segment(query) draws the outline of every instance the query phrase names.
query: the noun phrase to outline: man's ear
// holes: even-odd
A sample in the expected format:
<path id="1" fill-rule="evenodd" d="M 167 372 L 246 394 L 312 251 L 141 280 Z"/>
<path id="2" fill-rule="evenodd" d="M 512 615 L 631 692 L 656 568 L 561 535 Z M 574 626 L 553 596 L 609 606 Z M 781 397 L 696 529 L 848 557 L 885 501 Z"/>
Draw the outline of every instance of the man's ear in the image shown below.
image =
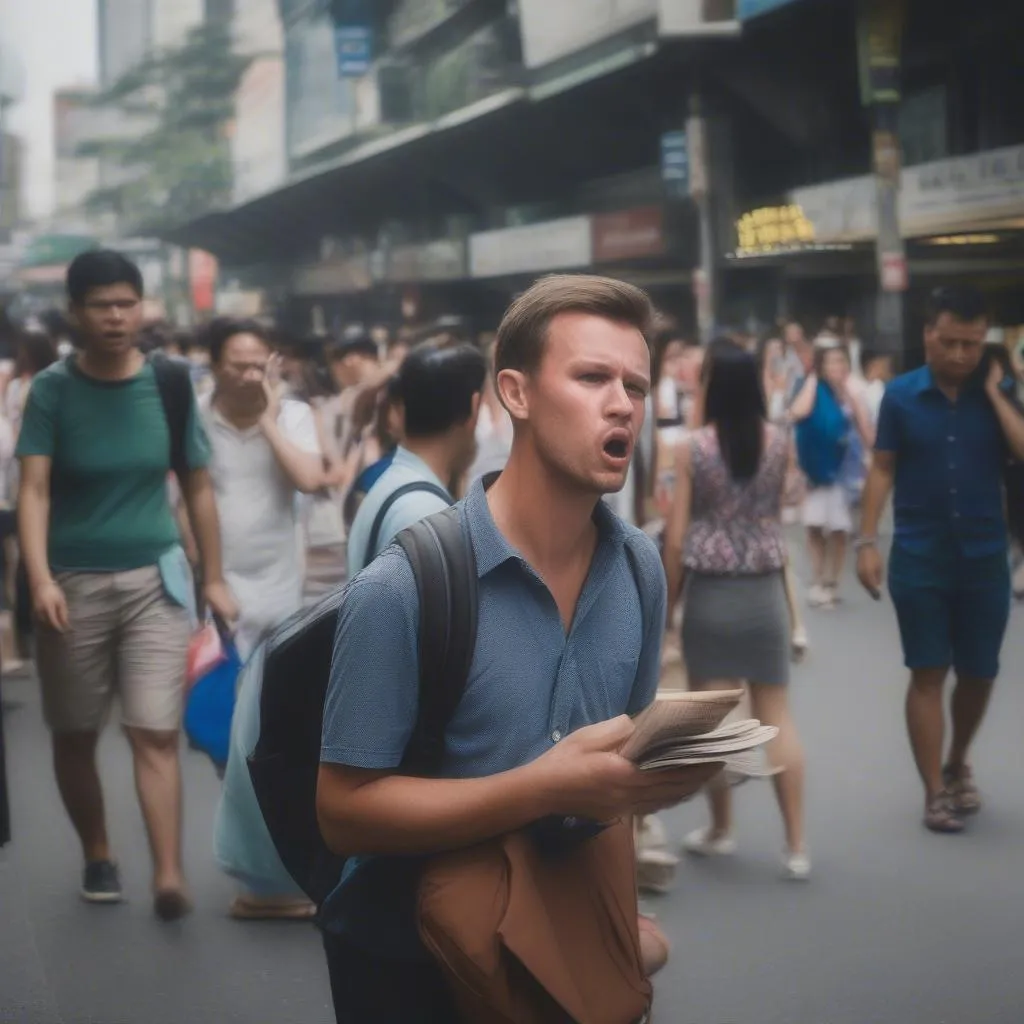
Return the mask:
<path id="1" fill-rule="evenodd" d="M 508 369 L 504 369 L 498 373 L 496 380 L 496 386 L 499 399 L 510 415 L 512 419 L 522 421 L 527 419 L 529 410 L 528 386 L 529 382 L 527 375 L 520 371 Z"/>
<path id="2" fill-rule="evenodd" d="M 81 329 L 82 326 L 77 307 L 74 302 L 68 302 L 67 311 L 69 322 L 76 328 Z"/>
<path id="3" fill-rule="evenodd" d="M 471 408 L 467 422 L 474 430 L 478 421 L 482 399 L 482 392 L 475 392 L 471 399 Z"/>

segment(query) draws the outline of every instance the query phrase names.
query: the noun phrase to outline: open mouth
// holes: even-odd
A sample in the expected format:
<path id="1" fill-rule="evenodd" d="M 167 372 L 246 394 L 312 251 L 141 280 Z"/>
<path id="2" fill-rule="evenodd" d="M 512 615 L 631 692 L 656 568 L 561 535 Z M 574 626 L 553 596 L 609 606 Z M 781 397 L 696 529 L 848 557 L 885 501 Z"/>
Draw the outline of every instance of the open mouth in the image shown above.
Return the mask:
<path id="1" fill-rule="evenodd" d="M 623 459 L 627 457 L 629 453 L 629 446 L 628 441 L 622 438 L 611 438 L 603 445 L 603 451 L 609 456 L 615 459 Z"/>

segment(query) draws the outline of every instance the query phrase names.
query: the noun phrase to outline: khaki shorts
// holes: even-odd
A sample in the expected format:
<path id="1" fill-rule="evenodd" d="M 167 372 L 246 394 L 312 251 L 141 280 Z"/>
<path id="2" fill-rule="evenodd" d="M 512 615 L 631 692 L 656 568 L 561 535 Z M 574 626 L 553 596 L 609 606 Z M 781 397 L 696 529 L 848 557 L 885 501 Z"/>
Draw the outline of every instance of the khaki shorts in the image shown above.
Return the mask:
<path id="1" fill-rule="evenodd" d="M 159 569 L 153 566 L 126 571 L 103 573 L 81 572 L 59 573 L 56 577 L 66 596 L 71 629 L 64 635 L 37 624 L 37 663 L 47 724 L 53 732 L 97 732 L 105 725 L 115 693 L 120 701 L 122 725 L 154 731 L 174 731 L 180 728 L 188 648 L 191 631 L 188 612 L 166 595 Z"/>

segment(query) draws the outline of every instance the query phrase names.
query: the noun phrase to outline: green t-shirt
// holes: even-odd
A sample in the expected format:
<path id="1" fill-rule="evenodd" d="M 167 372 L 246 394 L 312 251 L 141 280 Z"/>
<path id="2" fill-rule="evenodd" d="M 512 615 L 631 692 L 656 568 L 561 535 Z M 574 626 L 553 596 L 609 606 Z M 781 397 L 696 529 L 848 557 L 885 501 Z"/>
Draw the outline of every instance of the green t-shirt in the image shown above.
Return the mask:
<path id="1" fill-rule="evenodd" d="M 51 457 L 51 506 L 48 550 L 51 571 L 121 571 L 155 564 L 180 538 L 169 502 L 167 486 L 170 469 L 170 436 L 153 369 L 148 362 L 134 378 L 121 381 L 101 381 L 84 375 L 70 359 L 54 364 L 34 378 L 27 401 L 16 452 L 18 457 L 38 455 Z M 190 469 L 207 466 L 211 453 L 193 397 L 187 430 L 186 457 Z"/>

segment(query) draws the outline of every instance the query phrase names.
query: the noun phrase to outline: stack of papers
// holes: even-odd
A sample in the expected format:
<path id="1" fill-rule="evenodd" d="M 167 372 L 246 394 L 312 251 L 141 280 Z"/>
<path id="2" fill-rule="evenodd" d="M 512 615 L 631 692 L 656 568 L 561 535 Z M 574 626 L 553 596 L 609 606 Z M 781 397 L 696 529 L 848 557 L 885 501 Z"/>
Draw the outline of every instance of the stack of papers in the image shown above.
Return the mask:
<path id="1" fill-rule="evenodd" d="M 731 781 L 774 774 L 763 756 L 762 746 L 778 735 L 777 727 L 763 725 L 755 719 L 733 721 L 723 725 L 723 721 L 742 699 L 743 690 L 724 691 L 672 692 L 660 694 L 654 703 L 636 718 L 634 733 L 620 752 L 644 770 L 650 770 L 720 762 Z"/>

